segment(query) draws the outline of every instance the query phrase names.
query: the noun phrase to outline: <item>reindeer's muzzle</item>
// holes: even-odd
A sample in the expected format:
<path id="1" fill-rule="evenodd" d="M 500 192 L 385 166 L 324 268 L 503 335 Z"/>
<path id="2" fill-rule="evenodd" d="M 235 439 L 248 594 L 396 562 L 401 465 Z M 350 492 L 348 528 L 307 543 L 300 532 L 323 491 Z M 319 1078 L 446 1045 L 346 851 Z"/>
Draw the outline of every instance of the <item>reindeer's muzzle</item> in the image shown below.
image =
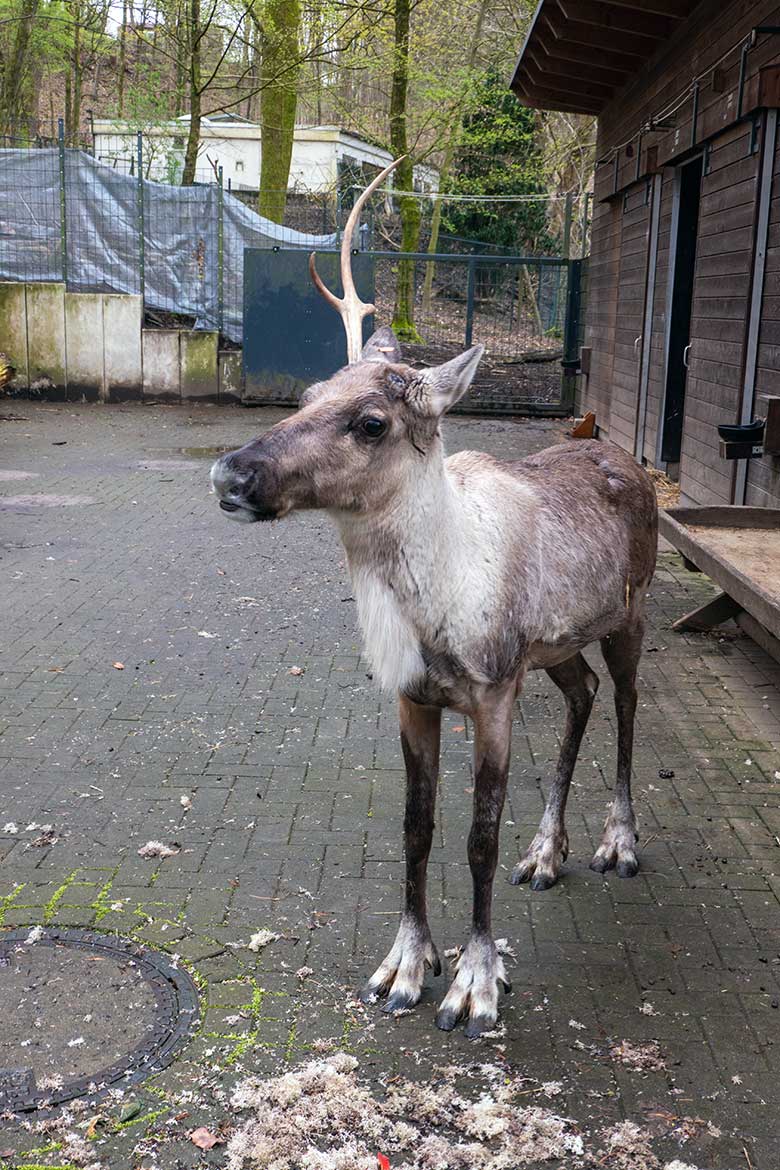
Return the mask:
<path id="1" fill-rule="evenodd" d="M 274 520 L 279 512 L 273 504 L 273 476 L 268 465 L 254 457 L 251 461 L 244 448 L 223 456 L 215 462 L 211 469 L 211 481 L 215 492 L 219 498 L 220 509 L 231 519 L 246 523 Z"/>

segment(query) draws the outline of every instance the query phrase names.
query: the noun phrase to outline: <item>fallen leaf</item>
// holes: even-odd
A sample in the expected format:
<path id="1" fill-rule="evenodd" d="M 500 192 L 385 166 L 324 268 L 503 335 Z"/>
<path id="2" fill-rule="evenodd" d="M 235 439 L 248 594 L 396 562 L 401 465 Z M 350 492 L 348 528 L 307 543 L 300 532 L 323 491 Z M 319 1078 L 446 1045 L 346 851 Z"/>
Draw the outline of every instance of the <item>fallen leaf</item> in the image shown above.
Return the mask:
<path id="1" fill-rule="evenodd" d="M 202 1150 L 208 1150 L 219 1144 L 223 1144 L 223 1140 L 214 1134 L 205 1127 L 200 1127 L 189 1133 L 189 1140 L 197 1147 Z"/>
<path id="2" fill-rule="evenodd" d="M 114 669 L 119 670 L 124 670 L 125 668 L 124 664 L 118 661 L 112 664 Z"/>
<path id="3" fill-rule="evenodd" d="M 293 666 L 287 673 L 293 676 L 302 676 L 305 672 L 304 668 L 297 666 Z"/>
<path id="4" fill-rule="evenodd" d="M 379 1170 L 390 1170 L 390 1162 L 387 1156 L 379 1153 L 377 1155 L 377 1159 Z"/>
<path id="5" fill-rule="evenodd" d="M 141 1106 L 138 1101 L 130 1100 L 122 1105 L 119 1117 L 120 1122 L 126 1122 L 137 1116 L 141 1111 Z"/>
<path id="6" fill-rule="evenodd" d="M 96 1135 L 96 1128 L 101 1119 L 99 1115 L 94 1115 L 90 1120 L 85 1132 L 86 1136 L 89 1140 L 94 1140 Z"/>
<path id="7" fill-rule="evenodd" d="M 455 732 L 461 732 L 465 731 L 465 725 L 458 725 L 451 728 Z"/>

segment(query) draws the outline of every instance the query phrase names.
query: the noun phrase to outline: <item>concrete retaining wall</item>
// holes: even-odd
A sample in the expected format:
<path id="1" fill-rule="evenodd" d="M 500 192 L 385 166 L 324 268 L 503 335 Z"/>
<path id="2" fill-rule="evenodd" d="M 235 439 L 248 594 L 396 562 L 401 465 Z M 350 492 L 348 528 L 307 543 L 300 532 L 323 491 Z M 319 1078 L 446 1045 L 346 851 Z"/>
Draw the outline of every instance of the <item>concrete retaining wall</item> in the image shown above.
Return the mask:
<path id="1" fill-rule="evenodd" d="M 143 302 L 140 296 L 67 292 L 63 283 L 22 283 L 0 282 L 0 351 L 6 353 L 17 372 L 11 392 L 51 400 L 116 402 L 132 400 L 161 401 L 241 402 L 243 388 L 242 354 L 238 351 L 219 351 L 216 331 L 143 329 Z"/>

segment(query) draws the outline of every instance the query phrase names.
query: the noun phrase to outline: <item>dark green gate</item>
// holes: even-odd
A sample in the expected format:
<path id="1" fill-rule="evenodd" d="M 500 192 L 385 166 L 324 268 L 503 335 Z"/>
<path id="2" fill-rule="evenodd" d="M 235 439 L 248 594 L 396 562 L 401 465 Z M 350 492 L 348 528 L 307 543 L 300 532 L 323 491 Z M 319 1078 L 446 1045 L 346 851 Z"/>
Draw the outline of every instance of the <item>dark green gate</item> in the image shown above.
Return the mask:
<path id="1" fill-rule="evenodd" d="M 504 414 L 561 415 L 571 414 L 578 361 L 582 262 L 549 257 L 405 254 L 373 251 L 353 254 L 353 273 L 361 300 L 374 302 L 379 324 L 392 322 L 398 267 L 402 260 L 414 265 L 416 341 L 403 343 L 404 357 L 411 365 L 424 366 L 442 362 L 479 342 L 487 349 L 471 391 L 457 408 L 465 412 Z M 347 361 L 344 333 L 336 315 L 312 286 L 308 271 L 308 254 L 299 250 L 246 250 L 244 270 L 244 350 L 246 401 L 293 404 L 309 383 L 326 378 Z M 317 267 L 329 287 L 340 294 L 337 253 L 317 253 Z M 365 322 L 366 337 L 373 328 Z"/>

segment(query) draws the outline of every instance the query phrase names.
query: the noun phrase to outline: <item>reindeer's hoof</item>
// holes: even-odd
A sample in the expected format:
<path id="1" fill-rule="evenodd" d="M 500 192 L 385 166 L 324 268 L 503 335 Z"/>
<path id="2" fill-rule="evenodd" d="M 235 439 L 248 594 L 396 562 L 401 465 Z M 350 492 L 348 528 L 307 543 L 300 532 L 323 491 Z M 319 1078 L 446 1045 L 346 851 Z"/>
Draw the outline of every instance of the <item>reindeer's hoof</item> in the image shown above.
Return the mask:
<path id="1" fill-rule="evenodd" d="M 383 1012 L 391 1015 L 396 1013 L 410 1010 L 419 1002 L 420 996 L 420 992 L 413 988 L 399 989 L 394 989 L 381 1008 Z"/>
<path id="2" fill-rule="evenodd" d="M 441 1030 L 449 1032 L 454 1029 L 460 1018 L 460 1013 L 454 1009 L 446 1008 L 441 1008 L 438 1012 L 435 1018 L 435 1024 Z"/>
<path id="3" fill-rule="evenodd" d="M 589 868 L 595 872 L 602 874 L 615 867 L 615 860 L 606 856 L 596 854 L 590 864 Z"/>
<path id="4" fill-rule="evenodd" d="M 511 991 L 511 984 L 506 975 L 503 962 L 492 939 L 488 936 L 472 936 L 456 962 L 456 976 L 436 1016 L 436 1025 L 442 1030 L 450 1032 L 461 1019 L 466 1019 L 465 1035 L 469 1038 L 475 1038 L 494 1028 L 498 1017 L 498 985 L 502 985 L 507 993 Z"/>
<path id="5" fill-rule="evenodd" d="M 476 1039 L 485 1033 L 493 1031 L 496 1027 L 497 1019 L 489 1016 L 477 1016 L 475 1017 L 470 1017 L 464 1029 L 464 1034 L 467 1039 Z"/>
<path id="6" fill-rule="evenodd" d="M 545 833 L 539 830 L 523 858 L 515 865 L 509 880 L 512 885 L 518 885 L 530 881 L 532 890 L 539 892 L 550 888 L 557 882 L 560 870 L 568 855 L 569 848 L 567 834 Z"/>
<path id="7" fill-rule="evenodd" d="M 394 945 L 384 961 L 358 993 L 361 1002 L 372 1005 L 384 996 L 388 997 L 382 1009 L 389 1014 L 410 1010 L 421 998 L 426 967 L 431 967 L 435 975 L 441 974 L 441 962 L 427 929 L 427 924 L 422 924 L 411 918 L 403 918 Z"/>
<path id="8" fill-rule="evenodd" d="M 616 869 L 617 875 L 621 878 L 630 878 L 635 876 L 639 869 L 639 864 L 634 850 L 635 836 L 632 830 L 629 838 L 628 834 L 607 838 L 606 834 L 590 865 L 591 870 L 603 874 L 609 870 Z"/>

